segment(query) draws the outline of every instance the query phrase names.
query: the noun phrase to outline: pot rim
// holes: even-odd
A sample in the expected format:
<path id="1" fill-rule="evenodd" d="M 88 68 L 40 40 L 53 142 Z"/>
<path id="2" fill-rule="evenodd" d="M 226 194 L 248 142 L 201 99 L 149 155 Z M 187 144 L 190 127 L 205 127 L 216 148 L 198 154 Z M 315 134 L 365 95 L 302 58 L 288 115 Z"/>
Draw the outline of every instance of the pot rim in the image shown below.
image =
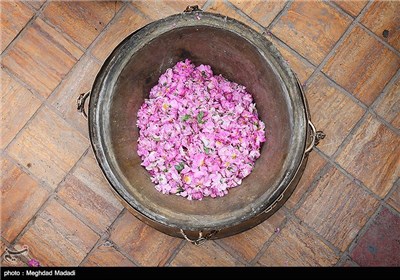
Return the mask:
<path id="1" fill-rule="evenodd" d="M 138 213 L 154 222 L 170 227 L 193 231 L 204 230 L 217 230 L 237 225 L 266 211 L 274 202 L 278 200 L 297 174 L 305 156 L 309 130 L 308 125 L 309 117 L 306 100 L 296 77 L 276 48 L 261 34 L 244 24 L 234 19 L 214 13 L 200 12 L 201 20 L 197 19 L 193 13 L 176 14 L 160 20 L 152 22 L 131 34 L 118 45 L 106 60 L 96 76 L 91 92 L 88 117 L 89 133 L 92 148 L 103 173 L 115 193 Z M 109 157 L 106 151 L 103 137 L 104 129 L 102 122 L 103 111 L 99 108 L 102 104 L 100 99 L 108 92 L 112 91 L 118 78 L 128 61 L 123 58 L 132 54 L 154 38 L 171 30 L 172 24 L 175 28 L 184 27 L 207 26 L 219 28 L 232 32 L 242 37 L 257 48 L 262 56 L 271 66 L 291 100 L 293 104 L 299 104 L 291 107 L 297 129 L 295 134 L 297 141 L 293 141 L 290 150 L 292 161 L 288 163 L 287 172 L 273 192 L 266 197 L 262 196 L 255 201 L 254 206 L 249 207 L 239 218 L 233 215 L 217 222 L 211 223 L 197 219 L 195 224 L 191 223 L 185 224 L 179 223 L 152 211 L 140 204 L 126 189 L 123 183 L 116 176 L 112 170 Z"/>

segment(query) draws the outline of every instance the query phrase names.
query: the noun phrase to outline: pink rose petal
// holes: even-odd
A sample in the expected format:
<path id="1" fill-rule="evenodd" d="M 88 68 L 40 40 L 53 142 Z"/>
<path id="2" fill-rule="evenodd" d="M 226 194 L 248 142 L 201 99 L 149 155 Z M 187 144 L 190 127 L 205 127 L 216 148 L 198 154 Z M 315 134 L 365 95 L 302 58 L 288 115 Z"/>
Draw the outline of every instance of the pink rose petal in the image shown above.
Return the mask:
<path id="1" fill-rule="evenodd" d="M 137 114 L 137 125 L 139 129 L 139 135 L 137 151 L 142 160 L 141 165 L 148 170 L 156 189 L 165 194 L 173 194 L 185 197 L 189 200 L 201 200 L 205 197 L 221 197 L 227 194 L 229 189 L 239 186 L 244 178 L 250 174 L 256 160 L 260 155 L 261 144 L 266 141 L 265 132 L 265 125 L 258 117 L 257 111 L 251 95 L 246 91 L 245 87 L 229 81 L 220 75 L 214 75 L 210 66 L 206 65 L 195 66 L 188 60 L 179 62 L 160 76 L 158 83 L 150 91 L 149 99 L 145 100 Z"/>

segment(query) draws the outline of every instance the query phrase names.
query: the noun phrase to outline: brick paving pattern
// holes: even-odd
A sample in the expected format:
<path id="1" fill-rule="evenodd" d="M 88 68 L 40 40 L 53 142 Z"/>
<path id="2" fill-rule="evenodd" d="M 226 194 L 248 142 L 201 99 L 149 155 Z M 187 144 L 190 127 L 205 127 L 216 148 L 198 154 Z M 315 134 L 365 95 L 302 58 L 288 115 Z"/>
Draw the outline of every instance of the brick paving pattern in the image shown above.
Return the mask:
<path id="1" fill-rule="evenodd" d="M 59 2 L 48 1 L 1 1 L 1 127 L 0 131 L 1 195 L 1 265 L 27 266 L 28 258 L 22 257 L 14 265 L 4 261 L 5 250 L 29 246 L 29 257 L 37 259 L 42 266 L 400 266 L 400 44 L 400 1 L 295 1 L 201 0 L 196 3 L 205 11 L 223 14 L 243 22 L 260 32 L 275 45 L 304 84 L 313 120 L 317 127 L 324 130 L 327 136 L 312 152 L 305 172 L 296 190 L 286 204 L 269 219 L 253 229 L 232 237 L 208 242 L 198 248 L 183 240 L 165 235 L 144 224 L 128 212 L 113 195 L 96 162 L 90 146 L 86 121 L 75 111 L 75 102 L 78 95 L 89 90 L 101 65 L 118 43 L 131 33 L 150 22 L 180 12 L 197 1 L 136 1 Z"/>

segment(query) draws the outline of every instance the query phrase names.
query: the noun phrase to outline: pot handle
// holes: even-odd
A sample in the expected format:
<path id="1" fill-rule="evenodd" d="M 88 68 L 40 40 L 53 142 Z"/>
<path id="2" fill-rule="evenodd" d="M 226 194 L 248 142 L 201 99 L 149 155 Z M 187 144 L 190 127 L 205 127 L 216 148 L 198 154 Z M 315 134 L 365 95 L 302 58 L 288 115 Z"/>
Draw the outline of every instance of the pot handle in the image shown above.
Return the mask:
<path id="1" fill-rule="evenodd" d="M 312 149 L 314 147 L 318 145 L 320 140 L 324 139 L 326 135 L 323 131 L 316 131 L 316 129 L 313 123 L 309 120 L 308 119 L 308 123 L 311 129 L 311 135 L 310 135 L 312 139 L 310 145 L 306 148 L 305 153 L 309 153 Z"/>
<path id="2" fill-rule="evenodd" d="M 188 5 L 184 11 L 182 12 L 186 13 L 197 12 L 202 12 L 202 10 L 200 9 L 198 5 Z"/>
<path id="3" fill-rule="evenodd" d="M 88 116 L 85 109 L 85 103 L 88 97 L 90 96 L 91 92 L 92 91 L 88 91 L 88 92 L 80 94 L 77 99 L 77 111 L 82 114 L 85 119 L 88 119 Z"/>
<path id="4" fill-rule="evenodd" d="M 297 81 L 298 86 L 300 90 L 302 99 L 305 106 L 307 119 L 309 125 L 311 129 L 311 133 L 310 138 L 311 136 L 311 142 L 307 148 L 305 150 L 305 154 L 309 153 L 312 149 L 314 147 L 318 145 L 320 140 L 324 139 L 326 135 L 324 132 L 319 130 L 317 131 L 314 125 L 311 121 L 311 118 L 304 90 L 301 83 L 299 79 L 295 73 L 293 73 Z"/>
<path id="5" fill-rule="evenodd" d="M 218 230 L 214 230 L 207 234 L 203 236 L 203 232 L 201 231 L 200 231 L 197 239 L 190 239 L 185 233 L 183 229 L 180 229 L 180 232 L 184 239 L 193 244 L 198 246 L 203 244 L 204 243 L 217 233 L 218 233 Z"/>

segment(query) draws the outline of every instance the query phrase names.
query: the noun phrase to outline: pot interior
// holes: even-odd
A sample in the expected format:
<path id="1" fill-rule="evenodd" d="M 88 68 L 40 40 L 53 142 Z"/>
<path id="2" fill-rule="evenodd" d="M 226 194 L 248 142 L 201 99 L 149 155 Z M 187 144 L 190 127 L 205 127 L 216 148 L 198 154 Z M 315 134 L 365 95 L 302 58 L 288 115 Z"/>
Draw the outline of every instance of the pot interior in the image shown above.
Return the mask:
<path id="1" fill-rule="evenodd" d="M 215 26 L 199 25 L 174 28 L 152 39 L 131 55 L 117 78 L 107 101 L 103 102 L 100 108 L 103 122 L 101 132 L 105 144 L 104 148 L 110 170 L 121 184 L 114 189 L 123 188 L 128 195 L 127 202 L 140 212 L 157 221 L 186 229 L 209 228 L 217 228 L 227 224 L 239 224 L 244 217 L 249 217 L 257 209 L 265 206 L 282 191 L 285 186 L 282 182 L 293 170 L 293 162 L 298 160 L 299 153 L 290 152 L 292 146 L 300 146 L 294 141 L 305 141 L 298 134 L 298 130 L 305 127 L 295 127 L 294 102 L 289 95 L 283 69 L 277 69 L 278 65 L 273 55 L 267 56 L 248 40 L 229 30 Z M 206 64 L 211 65 L 213 72 L 245 86 L 253 96 L 260 117 L 266 125 L 266 141 L 262 146 L 260 158 L 256 161 L 255 168 L 239 187 L 229 190 L 228 195 L 218 199 L 205 198 L 201 201 L 189 201 L 185 198 L 173 195 L 164 195 L 155 189 L 148 173 L 141 165 L 141 160 L 137 153 L 138 129 L 136 125 L 138 110 L 151 89 L 157 82 L 160 75 L 179 61 L 189 58 L 195 65 Z M 127 39 L 123 44 L 132 43 Z"/>

